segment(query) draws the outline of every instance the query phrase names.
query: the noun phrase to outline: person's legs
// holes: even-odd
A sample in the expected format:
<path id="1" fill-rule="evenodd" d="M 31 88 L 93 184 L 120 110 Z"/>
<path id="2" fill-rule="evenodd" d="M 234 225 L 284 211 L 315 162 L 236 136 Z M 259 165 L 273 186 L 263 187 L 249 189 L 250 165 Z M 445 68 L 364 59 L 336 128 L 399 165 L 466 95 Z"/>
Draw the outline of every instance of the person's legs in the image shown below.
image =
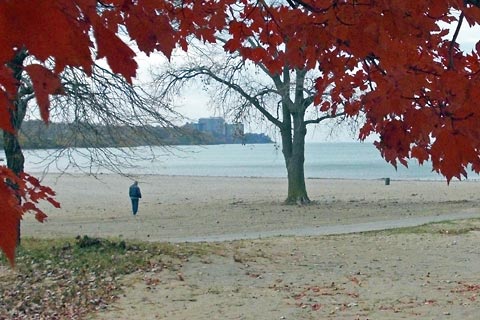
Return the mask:
<path id="1" fill-rule="evenodd" d="M 138 206 L 139 200 L 137 199 L 131 199 L 132 203 L 132 211 L 133 215 L 136 215 L 138 210 Z"/>

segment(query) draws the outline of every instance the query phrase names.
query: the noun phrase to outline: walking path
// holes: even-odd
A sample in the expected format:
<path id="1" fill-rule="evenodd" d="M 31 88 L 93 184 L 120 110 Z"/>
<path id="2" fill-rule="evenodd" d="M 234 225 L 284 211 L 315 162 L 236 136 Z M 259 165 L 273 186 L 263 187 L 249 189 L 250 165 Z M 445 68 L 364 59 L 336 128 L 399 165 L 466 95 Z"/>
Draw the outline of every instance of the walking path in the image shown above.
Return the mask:
<path id="1" fill-rule="evenodd" d="M 310 236 L 333 235 L 357 233 L 418 226 L 425 224 L 446 221 L 480 218 L 480 211 L 474 209 L 470 209 L 457 213 L 415 217 L 391 220 L 374 221 L 361 223 L 332 225 L 324 226 L 267 231 L 253 232 L 236 233 L 213 235 L 201 237 L 187 237 L 167 238 L 163 240 L 177 243 L 184 242 L 216 242 L 240 240 L 244 240 L 259 239 L 278 236 Z"/>

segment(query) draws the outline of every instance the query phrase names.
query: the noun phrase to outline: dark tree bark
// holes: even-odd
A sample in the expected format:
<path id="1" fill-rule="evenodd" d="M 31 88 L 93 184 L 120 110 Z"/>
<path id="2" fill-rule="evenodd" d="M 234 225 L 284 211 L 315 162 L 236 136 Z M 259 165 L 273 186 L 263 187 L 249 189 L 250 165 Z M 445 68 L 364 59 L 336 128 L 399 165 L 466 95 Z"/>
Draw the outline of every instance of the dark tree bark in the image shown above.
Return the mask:
<path id="1" fill-rule="evenodd" d="M 272 78 L 281 97 L 282 115 L 282 121 L 280 125 L 280 130 L 282 141 L 282 151 L 284 156 L 288 180 L 288 190 L 287 197 L 285 201 L 286 204 L 309 204 L 310 200 L 307 193 L 305 181 L 304 167 L 305 155 L 305 137 L 307 132 L 305 120 L 305 116 L 306 108 L 311 104 L 304 96 L 306 71 L 302 70 L 296 70 L 295 76 L 293 96 L 290 88 L 292 83 L 290 70 L 285 66 L 283 73 L 283 77 L 275 76 Z"/>
<path id="2" fill-rule="evenodd" d="M 285 201 L 286 204 L 306 204 L 310 203 L 306 188 L 304 170 L 304 163 L 305 159 L 304 155 L 305 151 L 305 143 L 306 127 L 304 123 L 304 117 L 303 112 L 291 114 L 293 122 L 293 137 L 291 128 L 288 124 L 292 124 L 291 120 L 283 124 L 287 124 L 286 130 L 281 130 L 282 142 L 283 147 L 282 150 L 284 157 L 287 171 L 288 181 L 288 189 L 287 198 Z"/>
<path id="3" fill-rule="evenodd" d="M 7 163 L 7 167 L 13 171 L 17 176 L 21 174 L 24 170 L 24 156 L 18 140 L 17 134 L 4 131 L 3 133 L 4 147 Z M 17 225 L 17 247 L 21 241 L 21 222 L 19 218 Z M 15 184 L 11 183 L 10 184 L 13 189 L 17 189 L 19 187 Z M 21 204 L 21 200 L 19 196 L 18 198 L 19 204 Z"/>
<path id="4" fill-rule="evenodd" d="M 3 133 L 4 148 L 6 156 L 7 163 L 7 167 L 13 171 L 17 176 L 24 171 L 24 157 L 18 138 L 16 134 L 5 131 Z"/>
<path id="5" fill-rule="evenodd" d="M 13 100 L 13 108 L 9 110 L 11 124 L 13 132 L 3 131 L 4 149 L 7 162 L 7 167 L 13 171 L 17 176 L 24 172 L 24 164 L 25 160 L 18 137 L 18 132 L 24 119 L 29 98 L 25 98 L 29 94 L 31 94 L 30 89 L 26 89 L 22 84 L 23 63 L 28 55 L 25 49 L 21 49 L 16 54 L 8 66 L 13 72 L 15 78 L 18 82 L 17 92 Z M 21 233 L 21 222 L 19 218 L 17 225 L 17 245 L 20 245 Z M 17 190 L 18 186 L 12 183 L 11 187 Z M 19 204 L 21 204 L 21 198 L 18 197 Z"/>

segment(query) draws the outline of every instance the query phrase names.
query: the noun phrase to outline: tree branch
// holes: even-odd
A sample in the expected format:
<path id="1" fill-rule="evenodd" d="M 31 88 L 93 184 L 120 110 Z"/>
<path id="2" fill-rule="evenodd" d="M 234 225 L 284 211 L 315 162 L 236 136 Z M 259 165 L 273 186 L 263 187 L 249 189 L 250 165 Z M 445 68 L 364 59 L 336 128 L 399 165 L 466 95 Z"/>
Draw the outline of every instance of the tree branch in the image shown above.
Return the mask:
<path id="1" fill-rule="evenodd" d="M 261 63 L 255 64 L 260 67 L 264 73 L 268 75 L 269 77 L 273 79 L 276 77 L 279 79 L 280 79 L 278 75 L 279 74 L 272 74 L 268 69 L 263 63 Z M 250 44 L 252 48 L 258 48 L 262 46 L 257 42 L 256 44 L 251 38 L 249 38 L 247 39 L 247 40 Z"/>
<path id="2" fill-rule="evenodd" d="M 303 104 L 305 109 L 314 102 L 314 95 L 309 95 L 309 96 L 305 98 Z"/>
<path id="3" fill-rule="evenodd" d="M 480 0 L 464 0 L 464 3 L 465 5 L 470 4 L 472 5 L 480 8 Z"/>
<path id="4" fill-rule="evenodd" d="M 320 117 L 316 119 L 308 120 L 304 122 L 306 124 L 304 125 L 313 124 L 317 124 L 325 120 L 330 119 L 338 118 L 339 117 L 344 116 L 347 114 L 344 112 L 339 113 L 334 115 L 328 115 Z"/>
<path id="5" fill-rule="evenodd" d="M 448 70 L 453 70 L 454 68 L 454 56 L 453 58 L 454 53 L 453 52 L 455 43 L 460 31 L 464 17 L 464 13 L 462 12 L 460 15 L 458 23 L 452 39 L 449 46 L 449 59 Z"/>
<path id="6" fill-rule="evenodd" d="M 304 69 L 295 69 L 296 78 L 295 81 L 295 100 L 294 104 L 297 105 L 301 106 L 305 109 L 301 111 L 305 110 L 306 106 L 304 105 L 305 101 L 303 94 L 304 94 L 304 86 L 305 78 L 307 71 Z"/>
<path id="7" fill-rule="evenodd" d="M 200 72 L 200 73 L 209 77 L 220 83 L 225 85 L 235 91 L 248 101 L 261 113 L 271 122 L 278 127 L 282 127 L 282 122 L 276 118 L 270 113 L 261 105 L 256 97 L 252 97 L 239 86 L 233 83 L 221 78 L 214 73 L 210 70 L 206 68 L 197 68 L 196 71 Z"/>
<path id="8" fill-rule="evenodd" d="M 326 8 L 319 8 L 312 5 L 304 1 L 300 0 L 289 0 L 287 1 L 292 8 L 296 9 L 300 5 L 309 11 L 316 13 L 321 13 L 325 12 L 331 8 L 331 6 Z"/>

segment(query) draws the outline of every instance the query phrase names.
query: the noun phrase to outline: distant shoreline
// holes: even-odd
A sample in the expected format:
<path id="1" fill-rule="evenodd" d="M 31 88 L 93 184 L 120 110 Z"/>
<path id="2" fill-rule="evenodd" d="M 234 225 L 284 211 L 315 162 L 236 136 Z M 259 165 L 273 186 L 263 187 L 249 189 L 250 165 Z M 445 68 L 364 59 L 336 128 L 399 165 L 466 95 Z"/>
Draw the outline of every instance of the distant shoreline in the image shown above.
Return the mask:
<path id="1" fill-rule="evenodd" d="M 142 174 L 236 177 L 276 177 L 285 178 L 287 174 L 283 155 L 277 145 L 268 143 L 244 145 L 234 144 L 191 146 L 178 146 L 167 149 L 160 147 L 141 147 L 130 149 L 108 149 L 101 151 L 94 149 L 89 150 L 80 148 L 61 151 L 51 150 L 25 150 L 25 170 L 29 172 L 42 173 L 50 162 L 49 173 L 60 173 L 64 171 L 71 173 L 89 172 L 96 174 L 122 171 L 125 175 Z M 444 181 L 443 177 L 432 170 L 432 166 L 429 162 L 421 166 L 411 161 L 408 168 L 399 166 L 397 170 L 383 159 L 374 146 L 355 143 L 307 143 L 305 153 L 305 179 L 346 179 L 375 180 L 389 177 L 391 181 L 415 180 Z M 480 175 L 468 171 L 468 181 L 480 180 Z"/>
<path id="2" fill-rule="evenodd" d="M 149 173 L 131 174 L 126 173 L 124 174 L 109 172 L 105 173 L 101 172 L 97 174 L 89 173 L 76 173 L 64 172 L 66 173 L 50 172 L 44 173 L 40 171 L 29 171 L 28 173 L 37 177 L 52 176 L 71 176 L 100 177 L 98 178 L 113 176 L 124 177 L 127 179 L 137 179 L 143 176 L 152 177 L 165 177 L 200 178 L 211 178 L 234 179 L 267 179 L 284 180 L 287 184 L 287 177 L 279 177 L 271 176 L 273 177 L 261 176 L 236 176 L 214 175 L 190 175 L 168 174 Z M 319 177 L 306 177 L 305 180 L 340 181 L 384 181 L 386 177 L 382 178 L 341 178 Z M 438 182 L 448 184 L 445 178 L 434 179 L 424 178 L 390 178 L 390 183 L 401 182 Z M 460 180 L 456 179 L 452 179 L 451 183 L 473 183 L 480 182 L 480 178 L 474 179 L 464 179 Z"/>

